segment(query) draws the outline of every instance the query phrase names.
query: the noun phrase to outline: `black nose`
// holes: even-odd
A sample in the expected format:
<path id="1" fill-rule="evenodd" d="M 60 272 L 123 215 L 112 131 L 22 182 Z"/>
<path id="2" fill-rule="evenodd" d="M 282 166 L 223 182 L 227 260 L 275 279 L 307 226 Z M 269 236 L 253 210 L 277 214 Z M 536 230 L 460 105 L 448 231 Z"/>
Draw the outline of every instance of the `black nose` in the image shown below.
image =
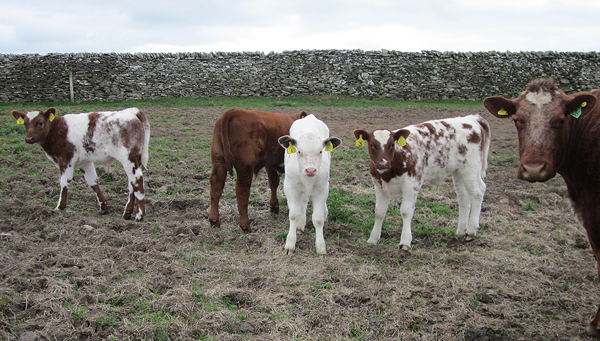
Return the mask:
<path id="1" fill-rule="evenodd" d="M 35 139 L 32 137 L 26 137 L 25 140 L 27 143 L 31 144 L 35 143 Z"/>

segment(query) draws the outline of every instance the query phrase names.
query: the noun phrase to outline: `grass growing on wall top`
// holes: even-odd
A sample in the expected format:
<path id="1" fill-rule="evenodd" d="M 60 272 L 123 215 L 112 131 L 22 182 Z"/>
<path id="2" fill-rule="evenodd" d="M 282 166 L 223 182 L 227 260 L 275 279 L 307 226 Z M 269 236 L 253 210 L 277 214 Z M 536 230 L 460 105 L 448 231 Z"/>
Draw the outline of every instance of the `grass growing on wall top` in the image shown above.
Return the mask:
<path id="1" fill-rule="evenodd" d="M 137 107 L 160 106 L 172 108 L 187 108 L 199 106 L 230 107 L 272 109 L 280 107 L 314 108 L 331 107 L 363 107 L 386 106 L 394 107 L 423 106 L 449 108 L 469 106 L 481 106 L 481 101 L 451 99 L 445 100 L 403 100 L 391 98 L 370 98 L 343 96 L 322 95 L 317 96 L 255 97 L 189 97 L 165 98 L 142 100 L 130 100 L 71 102 L 0 102 L 0 113 L 9 114 L 13 109 L 20 110 L 25 110 L 33 108 L 44 109 L 51 107 L 55 107 L 62 113 L 82 112 L 100 110 L 113 110 L 128 107 Z"/>

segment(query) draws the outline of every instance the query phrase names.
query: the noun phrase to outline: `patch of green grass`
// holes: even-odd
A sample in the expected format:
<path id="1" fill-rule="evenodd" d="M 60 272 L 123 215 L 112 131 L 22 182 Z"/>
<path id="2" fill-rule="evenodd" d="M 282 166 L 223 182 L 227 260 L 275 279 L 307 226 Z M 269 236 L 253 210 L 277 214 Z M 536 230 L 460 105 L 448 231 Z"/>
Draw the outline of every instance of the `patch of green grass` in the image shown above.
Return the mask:
<path id="1" fill-rule="evenodd" d="M 222 299 L 221 300 L 226 309 L 230 311 L 236 311 L 239 309 L 238 305 L 233 302 L 229 297 L 222 297 Z"/>
<path id="2" fill-rule="evenodd" d="M 215 341 L 218 340 L 214 337 L 206 335 L 202 333 L 199 332 L 194 335 L 194 339 L 200 341 Z"/>
<path id="3" fill-rule="evenodd" d="M 119 321 L 120 320 L 118 316 L 114 314 L 109 314 L 107 315 L 101 315 L 97 317 L 95 321 L 97 325 L 101 326 L 102 327 L 111 327 L 117 325 Z"/>
<path id="4" fill-rule="evenodd" d="M 162 309 L 160 309 L 155 311 L 136 316 L 135 318 L 139 324 L 144 325 L 144 324 L 159 325 L 165 325 L 170 323 L 174 321 L 174 319 L 169 313 Z"/>
<path id="5" fill-rule="evenodd" d="M 66 304 L 64 308 L 72 314 L 72 315 L 82 319 L 87 318 L 88 314 L 88 310 L 85 306 L 81 306 L 72 304 Z"/>
<path id="6" fill-rule="evenodd" d="M 358 340 L 365 340 L 365 336 L 360 327 L 355 325 L 351 325 L 349 330 L 351 339 Z"/>
<path id="7" fill-rule="evenodd" d="M 522 208 L 525 211 L 534 211 L 535 209 L 535 203 L 533 201 L 529 200 L 528 200 L 524 202 L 523 201 Z"/>
<path id="8" fill-rule="evenodd" d="M 317 290 L 326 290 L 333 289 L 334 287 L 334 283 L 330 282 L 324 282 L 322 283 L 314 283 L 312 287 Z"/>

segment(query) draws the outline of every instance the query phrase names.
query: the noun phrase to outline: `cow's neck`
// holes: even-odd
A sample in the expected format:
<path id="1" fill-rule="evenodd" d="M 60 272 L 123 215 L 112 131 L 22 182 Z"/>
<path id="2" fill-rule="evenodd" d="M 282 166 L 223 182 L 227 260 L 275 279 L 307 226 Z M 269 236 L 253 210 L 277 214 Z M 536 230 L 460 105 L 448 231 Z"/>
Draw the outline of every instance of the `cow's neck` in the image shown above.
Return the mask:
<path id="1" fill-rule="evenodd" d="M 59 116 L 54 119 L 51 123 L 49 131 L 45 140 L 41 145 L 46 153 L 54 158 L 56 156 L 65 151 L 65 144 L 67 144 L 67 127 L 64 118 Z"/>

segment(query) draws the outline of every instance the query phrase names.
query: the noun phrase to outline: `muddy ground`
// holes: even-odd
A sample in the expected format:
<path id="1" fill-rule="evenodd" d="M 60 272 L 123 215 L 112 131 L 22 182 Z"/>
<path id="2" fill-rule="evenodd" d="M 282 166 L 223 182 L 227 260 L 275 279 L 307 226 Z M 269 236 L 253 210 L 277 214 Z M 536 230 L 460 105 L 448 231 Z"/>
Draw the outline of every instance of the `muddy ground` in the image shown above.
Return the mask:
<path id="1" fill-rule="evenodd" d="M 413 232 L 413 249 L 407 253 L 398 249 L 401 221 L 396 202 L 385 222 L 381 244 L 373 246 L 366 243 L 373 217 L 374 199 L 366 152 L 354 146 L 352 132 L 354 128 L 399 127 L 431 119 L 483 112 L 483 108 L 389 107 L 307 109 L 316 113 L 344 143 L 333 154 L 329 221 L 324 229 L 328 255 L 316 256 L 312 226 L 299 238 L 296 253 L 287 257 L 282 250 L 287 229 L 287 206 L 280 188 L 281 215 L 270 216 L 266 176 L 263 172 L 253 184 L 250 209 L 253 233 L 243 234 L 238 226 L 232 177 L 228 178 L 221 205 L 222 227 L 210 228 L 207 218 L 210 166 L 209 149 L 213 119 L 225 109 L 202 107 L 184 109 L 144 106 L 152 125 L 151 155 L 146 177 L 148 206 L 146 219 L 140 224 L 120 218 L 126 198 L 126 179 L 119 164 L 98 168 L 101 183 L 112 209 L 108 215 L 97 215 L 95 198 L 79 172 L 71 186 L 68 211 L 53 212 L 58 196 L 58 172 L 37 146 L 26 145 L 19 129 L 5 128 L 0 165 L 0 339 L 17 339 L 24 334 L 51 340 L 76 339 L 241 340 L 587 340 L 583 331 L 600 300 L 593 256 L 567 199 L 565 185 L 560 177 L 538 185 L 516 180 L 516 133 L 512 124 L 483 114 L 491 124 L 493 134 L 481 228 L 476 240 L 467 244 L 454 235 L 457 204 L 450 181 L 423 189 L 414 220 L 419 232 Z M 14 125 L 8 113 L 1 113 L 2 125 Z M 277 108 L 286 113 L 299 112 L 298 108 Z"/>

